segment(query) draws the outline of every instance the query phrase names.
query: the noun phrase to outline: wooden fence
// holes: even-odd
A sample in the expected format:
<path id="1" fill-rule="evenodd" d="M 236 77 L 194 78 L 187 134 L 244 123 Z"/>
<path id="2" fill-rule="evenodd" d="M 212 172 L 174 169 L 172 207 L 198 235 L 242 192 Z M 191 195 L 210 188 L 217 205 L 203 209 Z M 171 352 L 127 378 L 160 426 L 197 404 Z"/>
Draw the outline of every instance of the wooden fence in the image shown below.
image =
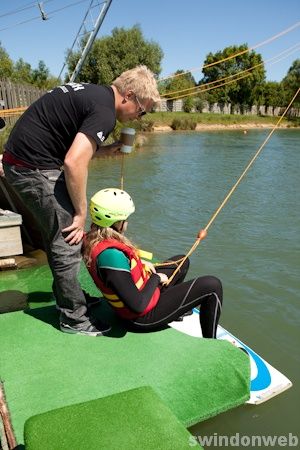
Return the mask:
<path id="1" fill-rule="evenodd" d="M 21 112 L 23 110 L 40 97 L 46 92 L 32 85 L 24 84 L 19 84 L 13 83 L 8 80 L 0 80 L 0 117 L 1 115 L 1 110 L 11 110 L 15 112 L 15 114 L 3 114 L 7 123 L 12 124 L 15 122 L 18 117 L 17 110 L 18 108 Z"/>
<path id="2" fill-rule="evenodd" d="M 242 108 L 240 105 L 234 105 L 234 107 L 230 104 L 220 104 L 216 103 L 210 104 L 206 101 L 203 101 L 201 112 L 205 113 L 224 114 L 233 114 L 252 115 L 275 116 L 279 116 L 285 111 L 285 107 L 273 107 L 271 106 L 267 107 L 263 105 L 259 106 L 254 105 L 250 107 L 245 105 L 244 104 Z M 184 111 L 184 102 L 182 99 L 174 100 L 162 99 L 162 100 L 155 109 L 156 111 L 163 112 L 179 112 Z M 300 117 L 300 108 L 290 108 L 288 112 L 287 117 Z M 192 112 L 196 112 L 196 108 L 192 108 Z"/>

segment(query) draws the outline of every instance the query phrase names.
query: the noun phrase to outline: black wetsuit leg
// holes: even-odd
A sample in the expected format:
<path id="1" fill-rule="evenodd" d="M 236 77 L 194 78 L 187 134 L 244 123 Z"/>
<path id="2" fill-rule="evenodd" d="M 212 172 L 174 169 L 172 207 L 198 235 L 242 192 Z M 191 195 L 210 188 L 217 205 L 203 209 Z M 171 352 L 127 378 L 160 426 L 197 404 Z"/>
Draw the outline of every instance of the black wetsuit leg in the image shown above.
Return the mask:
<path id="1" fill-rule="evenodd" d="M 215 338 L 218 323 L 221 311 L 223 295 L 222 290 L 222 285 L 219 279 L 213 276 L 203 276 L 193 280 L 169 286 L 162 291 L 158 304 L 150 311 L 147 314 L 132 321 L 130 327 L 142 331 L 151 331 L 164 328 L 171 322 L 181 316 L 188 311 L 195 307 L 200 306 L 200 321 L 203 337 L 210 338 Z M 158 272 L 163 270 L 157 270 Z"/>

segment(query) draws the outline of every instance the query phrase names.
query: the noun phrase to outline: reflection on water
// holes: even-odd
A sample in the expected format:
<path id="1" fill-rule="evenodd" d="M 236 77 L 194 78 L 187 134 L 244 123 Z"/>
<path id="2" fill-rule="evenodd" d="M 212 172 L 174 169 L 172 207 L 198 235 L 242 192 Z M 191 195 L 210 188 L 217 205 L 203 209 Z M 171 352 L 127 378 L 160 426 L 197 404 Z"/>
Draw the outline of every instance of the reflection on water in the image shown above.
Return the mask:
<path id="1" fill-rule="evenodd" d="M 274 134 L 238 188 L 212 225 L 207 238 L 192 256 L 191 277 L 201 274 L 214 274 L 223 280 L 225 298 L 222 324 L 248 344 L 293 381 L 295 387 L 259 407 L 243 407 L 222 415 L 197 427 L 193 432 L 206 433 L 233 434 L 238 431 L 245 434 L 263 434 L 286 435 L 290 432 L 296 433 L 296 422 L 298 415 L 296 399 L 300 392 L 296 382 L 299 371 L 299 231 L 300 227 L 299 202 L 299 173 L 300 159 L 299 146 L 300 130 L 280 130 Z M 148 142 L 143 148 L 125 157 L 125 188 L 132 195 L 136 205 L 136 212 L 130 221 L 128 233 L 133 240 L 146 250 L 151 250 L 160 258 L 187 251 L 193 243 L 199 229 L 207 224 L 211 216 L 240 175 L 269 132 L 265 130 L 247 132 L 235 131 L 150 134 Z M 89 179 L 88 193 L 107 187 L 120 187 L 121 157 L 93 161 Z"/>

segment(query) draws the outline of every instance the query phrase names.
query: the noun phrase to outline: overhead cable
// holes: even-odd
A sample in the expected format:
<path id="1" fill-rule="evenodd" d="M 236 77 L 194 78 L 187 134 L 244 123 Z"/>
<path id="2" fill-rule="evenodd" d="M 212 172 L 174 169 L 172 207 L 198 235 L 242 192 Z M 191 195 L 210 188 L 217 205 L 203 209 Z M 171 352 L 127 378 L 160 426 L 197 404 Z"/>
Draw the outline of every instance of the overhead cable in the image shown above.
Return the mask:
<path id="1" fill-rule="evenodd" d="M 210 87 L 211 88 L 206 89 L 207 86 L 228 80 L 234 77 L 240 78 L 234 78 L 231 82 L 237 81 L 246 77 L 239 77 L 243 73 L 250 72 L 256 68 L 265 64 L 274 64 L 286 58 L 300 49 L 300 44 L 299 42 L 280 53 L 269 59 L 264 62 L 255 65 L 249 68 L 232 75 L 227 76 L 210 82 L 176 91 L 166 92 L 160 95 L 163 96 L 169 100 L 173 100 L 185 97 L 190 96 L 216 88 L 223 86 L 230 83 L 223 83 L 219 85 Z M 178 94 L 182 94 L 186 91 L 186 94 L 173 97 L 165 97 L 168 96 Z M 189 93 L 188 91 L 194 91 Z M 283 56 L 280 58 L 278 57 Z M 251 75 L 250 73 L 247 74 Z"/>
<path id="2" fill-rule="evenodd" d="M 300 26 L 300 22 L 298 22 L 293 25 L 279 33 L 266 40 L 261 42 L 258 44 L 247 49 L 236 53 L 230 56 L 214 62 L 195 68 L 189 70 L 181 73 L 179 74 L 170 75 L 170 76 L 159 79 L 159 81 L 163 81 L 169 79 L 178 77 L 195 71 L 199 71 L 204 69 L 221 63 L 225 61 L 229 60 L 258 48 L 288 33 L 293 30 L 299 26 Z"/>
<path id="3" fill-rule="evenodd" d="M 71 3 L 65 6 L 51 11 L 47 13 L 47 17 L 49 18 L 56 13 L 68 8 L 78 5 L 78 4 L 87 2 L 89 0 L 78 0 L 78 1 Z M 41 19 L 41 15 L 34 17 L 20 22 L 13 25 L 10 25 L 1 29 L 0 28 L 0 32 L 18 26 L 37 20 L 39 20 Z M 48 2 L 50 1 L 54 1 L 52 0 L 48 0 Z"/>

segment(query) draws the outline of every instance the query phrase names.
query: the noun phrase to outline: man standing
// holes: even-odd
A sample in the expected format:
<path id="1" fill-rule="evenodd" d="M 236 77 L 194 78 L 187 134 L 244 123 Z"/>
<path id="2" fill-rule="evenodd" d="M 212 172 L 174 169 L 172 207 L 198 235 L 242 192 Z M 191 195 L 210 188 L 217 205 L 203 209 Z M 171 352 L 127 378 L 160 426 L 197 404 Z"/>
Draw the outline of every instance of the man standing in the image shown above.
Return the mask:
<path id="1" fill-rule="evenodd" d="M 47 93 L 31 105 L 18 120 L 9 137 L 3 157 L 3 165 L 6 178 L 36 219 L 42 234 L 48 260 L 53 276 L 53 290 L 60 312 L 60 329 L 65 332 L 85 334 L 91 336 L 100 336 L 111 328 L 107 325 L 93 320 L 88 311 L 85 297 L 77 278 L 79 272 L 81 257 L 81 242 L 83 238 L 87 209 L 86 189 L 89 163 L 96 151 L 101 151 L 101 145 L 115 126 L 117 120 L 124 122 L 138 118 L 150 110 L 159 99 L 156 81 L 152 72 L 145 66 L 139 66 L 121 74 L 110 86 L 101 86 L 84 83 L 69 83 L 58 87 Z"/>

